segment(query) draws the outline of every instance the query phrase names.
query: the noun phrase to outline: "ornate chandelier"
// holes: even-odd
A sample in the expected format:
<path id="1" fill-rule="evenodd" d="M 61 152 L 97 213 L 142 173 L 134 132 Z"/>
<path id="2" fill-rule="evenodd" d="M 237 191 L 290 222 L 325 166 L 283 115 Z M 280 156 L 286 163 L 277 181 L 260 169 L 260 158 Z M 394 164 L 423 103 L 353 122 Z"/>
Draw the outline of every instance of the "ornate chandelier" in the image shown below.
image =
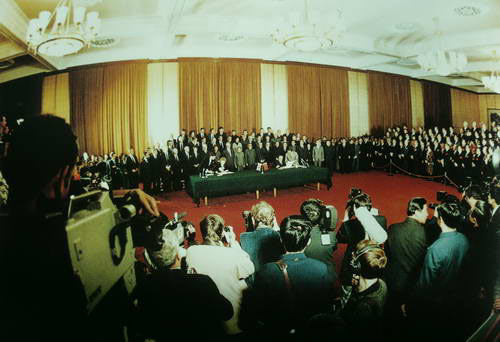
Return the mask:
<path id="1" fill-rule="evenodd" d="M 38 18 L 30 20 L 26 39 L 28 44 L 28 48 L 36 54 L 41 54 L 55 57 L 59 57 L 79 52 L 85 46 L 89 46 L 91 41 L 98 35 L 100 27 L 100 21 L 98 12 L 90 12 L 85 16 L 86 8 L 81 6 L 75 7 L 72 0 L 60 0 L 53 13 L 46 11 L 41 11 Z M 51 27 L 48 26 L 53 23 Z"/>
<path id="2" fill-rule="evenodd" d="M 490 89 L 496 93 L 500 93 L 500 75 L 499 77 L 498 72 L 495 67 L 495 70 L 492 71 L 490 76 L 486 76 L 481 78 L 482 83 L 485 87 Z M 494 52 L 494 53 L 496 57 L 496 52 Z"/>
<path id="3" fill-rule="evenodd" d="M 465 67 L 467 64 L 467 58 L 465 54 L 453 51 L 445 51 L 442 47 L 442 33 L 438 28 L 438 23 L 437 18 L 433 18 L 436 24 L 436 33 L 435 48 L 430 51 L 417 56 L 417 61 L 423 70 L 433 72 L 441 76 L 446 76 L 450 74 L 464 71 Z"/>
<path id="4" fill-rule="evenodd" d="M 322 49 L 333 47 L 340 38 L 344 30 L 340 20 L 341 18 L 341 12 L 337 10 L 335 19 L 330 17 L 326 20 L 321 20 L 318 11 L 314 11 L 310 17 L 307 0 L 304 0 L 305 6 L 304 14 L 296 12 L 290 15 L 289 22 L 276 29 L 271 35 L 274 41 L 288 48 L 305 52 L 310 52 Z M 317 20 L 311 20 L 312 17 Z"/>

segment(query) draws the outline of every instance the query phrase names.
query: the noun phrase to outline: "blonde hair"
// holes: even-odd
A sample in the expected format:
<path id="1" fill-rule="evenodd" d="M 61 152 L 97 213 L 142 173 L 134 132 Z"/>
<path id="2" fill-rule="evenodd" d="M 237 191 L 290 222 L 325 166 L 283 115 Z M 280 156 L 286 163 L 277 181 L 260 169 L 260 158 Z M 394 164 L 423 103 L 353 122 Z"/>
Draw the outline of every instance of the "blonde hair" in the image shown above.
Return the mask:
<path id="1" fill-rule="evenodd" d="M 356 253 L 370 246 L 370 250 L 365 250 L 365 252 L 359 256 L 359 262 L 361 266 L 360 275 L 367 279 L 373 279 L 377 278 L 381 276 L 385 267 L 387 263 L 387 258 L 384 251 L 380 245 L 378 245 L 376 241 L 370 240 L 361 240 L 356 246 Z"/>
<path id="2" fill-rule="evenodd" d="M 273 226 L 275 214 L 275 212 L 272 206 L 270 206 L 267 202 L 263 201 L 262 201 L 252 206 L 251 212 L 253 217 L 256 222 L 257 226 L 259 222 L 264 224 L 265 225 L 270 227 Z"/>

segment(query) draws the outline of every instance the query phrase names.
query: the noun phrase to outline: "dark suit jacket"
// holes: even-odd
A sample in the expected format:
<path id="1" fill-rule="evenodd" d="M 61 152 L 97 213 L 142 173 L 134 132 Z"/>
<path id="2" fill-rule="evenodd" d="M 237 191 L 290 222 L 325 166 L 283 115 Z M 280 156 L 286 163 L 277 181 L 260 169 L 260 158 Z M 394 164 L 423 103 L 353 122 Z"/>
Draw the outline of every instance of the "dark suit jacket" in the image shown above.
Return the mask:
<path id="1" fill-rule="evenodd" d="M 248 253 L 255 266 L 255 271 L 258 271 L 262 265 L 269 262 L 273 262 L 279 260 L 284 251 L 279 233 L 267 227 L 261 227 L 252 232 L 240 233 L 240 241 L 242 249 Z"/>
<path id="2" fill-rule="evenodd" d="M 342 223 L 337 233 L 337 239 L 338 243 L 346 243 L 347 246 L 342 263 L 340 278 L 343 285 L 351 285 L 351 282 L 353 273 L 350 264 L 352 257 L 352 253 L 355 249 L 357 244 L 365 238 L 365 231 L 360 221 L 356 219 L 352 219 Z M 387 219 L 383 216 L 375 215 L 374 217 L 381 226 L 386 230 L 387 228 Z"/>
<path id="3" fill-rule="evenodd" d="M 403 222 L 391 225 L 388 234 L 388 239 L 385 245 L 385 250 L 388 260 L 388 264 L 385 271 L 387 284 L 391 291 L 399 295 L 404 295 L 408 293 L 417 280 L 424 260 L 428 245 L 426 231 L 424 226 L 412 218 L 408 218 Z"/>
<path id="4" fill-rule="evenodd" d="M 222 322 L 231 318 L 233 314 L 232 305 L 225 297 L 221 295 L 215 283 L 208 276 L 200 274 L 187 274 L 183 271 L 166 269 L 153 273 L 142 285 L 138 290 L 139 308 L 144 319 L 143 328 L 159 340 L 171 340 L 173 331 L 182 332 L 199 336 L 221 335 L 223 331 Z"/>
<path id="5" fill-rule="evenodd" d="M 234 156 L 234 152 L 230 152 L 226 149 L 224 149 L 223 154 L 226 159 L 226 165 L 229 170 L 233 170 L 235 167 Z"/>
<path id="6" fill-rule="evenodd" d="M 307 257 L 302 253 L 284 254 L 282 260 L 287 266 L 287 270 L 291 285 L 291 294 L 288 290 L 283 273 L 276 263 L 266 263 L 255 275 L 255 279 L 252 291 L 252 303 L 254 316 L 262 322 L 271 332 L 278 333 L 288 331 L 292 328 L 299 328 L 311 317 L 315 314 L 328 312 L 330 308 L 333 282 L 327 267 L 323 262 Z"/>

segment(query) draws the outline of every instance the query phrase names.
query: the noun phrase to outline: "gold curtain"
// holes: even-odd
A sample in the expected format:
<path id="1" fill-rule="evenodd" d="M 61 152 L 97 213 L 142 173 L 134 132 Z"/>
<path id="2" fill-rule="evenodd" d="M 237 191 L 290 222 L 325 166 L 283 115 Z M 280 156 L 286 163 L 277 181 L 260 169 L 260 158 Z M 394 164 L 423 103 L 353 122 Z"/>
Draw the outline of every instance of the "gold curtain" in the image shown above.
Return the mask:
<path id="1" fill-rule="evenodd" d="M 348 136 L 350 132 L 349 97 L 348 72 L 344 70 L 329 68 L 321 68 L 320 73 L 320 83 L 322 131 L 320 135 L 330 137 Z"/>
<path id="2" fill-rule="evenodd" d="M 349 114 L 349 102 L 348 79 L 347 71 L 338 69 L 311 66 L 297 65 L 288 65 L 288 92 L 289 114 L 289 129 L 293 132 L 299 132 L 308 136 L 318 138 L 324 136 L 348 136 L 350 131 Z"/>
<path id="3" fill-rule="evenodd" d="M 43 78 L 42 89 L 42 108 L 41 113 L 46 114 L 52 114 L 60 117 L 64 119 L 69 123 L 70 121 L 70 110 L 69 73 L 62 73 L 56 75 L 48 76 Z"/>
<path id="4" fill-rule="evenodd" d="M 260 64 L 256 62 L 235 62 L 214 60 L 210 61 L 186 61 L 180 60 L 179 66 L 180 127 L 189 130 L 199 130 L 202 126 L 207 130 L 213 127 L 224 126 L 226 130 L 236 129 L 239 133 L 244 129 L 260 128 L 261 122 L 261 95 Z"/>
<path id="5" fill-rule="evenodd" d="M 213 126 L 216 130 L 219 123 L 218 116 L 218 105 L 217 101 L 218 95 L 218 80 L 217 63 L 214 61 L 190 62 L 179 62 L 179 79 L 180 125 L 181 129 L 192 130 L 198 130 L 203 126 L 207 131 Z"/>
<path id="6" fill-rule="evenodd" d="M 235 129 L 238 133 L 247 128 L 250 131 L 254 129 L 259 130 L 261 126 L 261 69 L 259 63 L 243 62 L 224 62 L 218 63 L 219 83 L 218 101 L 219 107 L 219 125 L 223 126 L 228 129 Z"/>
<path id="7" fill-rule="evenodd" d="M 147 63 L 128 63 L 115 65 L 81 69 L 70 73 L 71 104 L 71 123 L 74 130 L 77 135 L 81 152 L 86 151 L 90 153 L 104 154 L 113 151 L 117 153 L 127 152 L 128 148 L 134 148 L 139 154 L 146 149 L 148 133 L 147 121 Z"/>
<path id="8" fill-rule="evenodd" d="M 369 106 L 370 128 L 371 134 L 382 135 L 387 128 L 397 126 L 405 125 L 412 127 L 411 104 L 411 97 L 409 79 L 407 77 L 371 72 L 368 75 L 368 96 Z"/>

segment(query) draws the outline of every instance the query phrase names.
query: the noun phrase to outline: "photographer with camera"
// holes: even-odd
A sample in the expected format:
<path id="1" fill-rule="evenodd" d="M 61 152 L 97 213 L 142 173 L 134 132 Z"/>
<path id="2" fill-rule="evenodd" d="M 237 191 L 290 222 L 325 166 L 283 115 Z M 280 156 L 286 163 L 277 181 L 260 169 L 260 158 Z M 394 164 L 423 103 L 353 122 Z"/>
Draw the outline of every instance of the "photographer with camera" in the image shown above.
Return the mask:
<path id="1" fill-rule="evenodd" d="M 322 201 L 317 199 L 310 199 L 302 202 L 300 209 L 301 215 L 312 223 L 313 227 L 311 231 L 311 242 L 307 247 L 305 251 L 305 256 L 322 261 L 327 265 L 332 278 L 337 279 L 335 264 L 333 260 L 333 254 L 337 247 L 337 243 L 335 231 L 337 220 L 337 212 L 334 206 L 327 208 Z"/>
<path id="2" fill-rule="evenodd" d="M 75 136 L 70 127 L 63 119 L 50 115 L 42 115 L 26 119 L 13 135 L 5 163 L 5 176 L 10 188 L 8 203 L 8 215 L 1 218 L 0 243 L 1 262 L 5 278 L 1 286 L 1 293 L 5 295 L 1 307 L 9 314 L 0 332 L 0 340 L 87 340 L 86 318 L 85 302 L 80 281 L 74 274 L 69 253 L 66 226 L 67 204 L 72 177 L 78 155 L 78 149 Z M 133 191 L 148 210 L 158 216 L 155 200 L 137 189 Z M 130 191 L 118 190 L 117 195 Z"/>
<path id="3" fill-rule="evenodd" d="M 261 201 L 253 206 L 246 220 L 246 232 L 240 234 L 240 240 L 242 249 L 248 253 L 255 267 L 256 273 L 264 263 L 277 261 L 284 252 L 280 236 L 277 229 L 276 219 L 274 210 L 266 201 Z"/>
<path id="4" fill-rule="evenodd" d="M 160 249 L 151 253 L 151 257 L 156 269 L 138 291 L 138 306 L 143 333 L 147 338 L 153 338 L 157 341 L 169 341 L 180 333 L 185 333 L 188 338 L 201 337 L 220 337 L 225 335 L 222 322 L 231 318 L 233 311 L 231 304 L 219 291 L 216 284 L 209 276 L 193 272 L 187 273 L 181 269 L 181 257 L 179 253 L 179 240 L 177 235 L 169 229 L 163 229 L 163 242 Z"/>
<path id="5" fill-rule="evenodd" d="M 343 286 L 351 286 L 353 274 L 349 267 L 355 247 L 360 241 L 368 239 L 373 240 L 379 244 L 383 244 L 387 238 L 386 228 L 387 222 L 386 217 L 378 215 L 378 210 L 372 207 L 371 197 L 359 189 L 353 188 L 348 196 L 349 200 L 347 204 L 344 216 L 344 220 L 337 233 L 337 241 L 340 243 L 347 243 L 347 248 L 343 257 L 340 279 Z"/>
<path id="6" fill-rule="evenodd" d="M 196 273 L 208 275 L 216 284 L 221 294 L 231 302 L 234 313 L 230 319 L 224 323 L 226 334 L 233 335 L 241 333 L 241 330 L 238 325 L 239 311 L 243 291 L 248 288 L 245 279 L 254 273 L 255 268 L 248 254 L 239 245 L 232 227 L 226 226 L 223 217 L 213 214 L 205 217 L 200 223 L 200 228 L 203 239 L 203 244 L 189 247 L 187 251 L 186 260 L 189 269 Z"/>

